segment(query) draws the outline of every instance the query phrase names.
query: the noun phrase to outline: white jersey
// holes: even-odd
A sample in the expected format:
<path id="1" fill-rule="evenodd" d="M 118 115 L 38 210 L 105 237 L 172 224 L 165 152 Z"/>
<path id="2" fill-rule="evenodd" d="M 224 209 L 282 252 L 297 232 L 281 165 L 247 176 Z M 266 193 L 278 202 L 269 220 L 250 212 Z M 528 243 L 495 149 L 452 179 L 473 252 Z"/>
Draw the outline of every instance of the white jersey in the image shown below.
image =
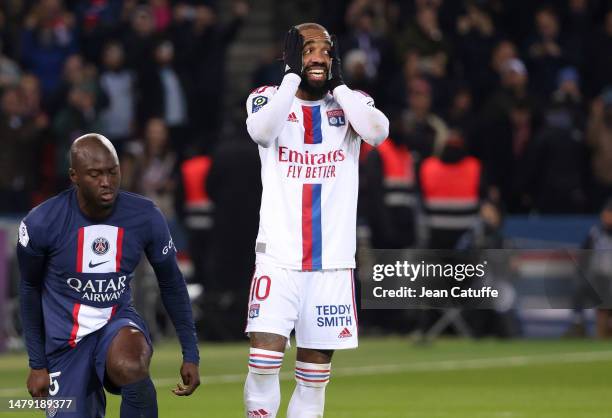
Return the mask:
<path id="1" fill-rule="evenodd" d="M 256 246 L 257 261 L 270 263 L 285 268 L 299 270 L 313 270 L 355 268 L 356 232 L 356 215 L 358 191 L 358 166 L 361 139 L 349 124 L 342 109 L 332 95 L 328 94 L 320 101 L 306 101 L 295 98 L 280 134 L 268 148 L 259 146 L 263 189 L 260 213 L 260 223 Z M 276 93 L 277 87 L 268 86 L 254 90 L 248 98 L 246 104 L 249 115 L 264 107 Z M 355 98 L 373 106 L 373 99 L 361 92 L 353 91 Z"/>

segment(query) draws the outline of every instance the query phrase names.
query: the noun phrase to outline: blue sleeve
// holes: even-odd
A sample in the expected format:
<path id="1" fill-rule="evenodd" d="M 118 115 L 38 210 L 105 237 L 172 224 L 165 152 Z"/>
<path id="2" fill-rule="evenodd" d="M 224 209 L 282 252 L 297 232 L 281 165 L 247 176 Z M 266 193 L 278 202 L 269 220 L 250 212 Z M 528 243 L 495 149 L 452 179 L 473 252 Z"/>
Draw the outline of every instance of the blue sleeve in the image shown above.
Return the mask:
<path id="1" fill-rule="evenodd" d="M 183 277 L 178 267 L 176 259 L 176 250 L 171 239 L 167 224 L 159 209 L 155 208 L 151 221 L 152 222 L 151 239 L 146 249 L 147 256 L 156 274 L 163 304 L 168 313 L 175 328 L 181 345 L 184 361 L 199 364 L 199 353 L 194 321 L 186 285 Z"/>
<path id="2" fill-rule="evenodd" d="M 43 248 L 36 242 L 37 236 L 30 237 L 29 233 L 33 233 L 34 227 L 29 232 L 25 220 L 20 224 L 17 248 L 17 255 L 21 278 L 19 290 L 20 300 L 20 307 L 24 336 L 29 358 L 29 366 L 33 369 L 40 369 L 47 368 L 47 361 L 45 353 L 45 334 L 42 307 L 42 286 L 45 270 L 45 256 Z"/>

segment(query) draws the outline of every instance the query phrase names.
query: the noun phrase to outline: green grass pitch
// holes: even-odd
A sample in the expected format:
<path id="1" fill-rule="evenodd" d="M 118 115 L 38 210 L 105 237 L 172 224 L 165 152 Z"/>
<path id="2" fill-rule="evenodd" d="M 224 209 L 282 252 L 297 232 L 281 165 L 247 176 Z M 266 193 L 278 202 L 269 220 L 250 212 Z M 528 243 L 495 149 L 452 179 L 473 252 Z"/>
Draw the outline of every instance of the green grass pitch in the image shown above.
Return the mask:
<path id="1" fill-rule="evenodd" d="M 336 353 L 332 367 L 332 379 L 327 389 L 326 418 L 386 417 L 395 418 L 600 418 L 612 417 L 612 346 L 609 342 L 591 341 L 493 341 L 441 340 L 430 346 L 419 347 L 402 338 L 363 338 L 359 349 Z M 242 406 L 242 388 L 248 350 L 246 342 L 242 344 L 205 344 L 201 346 L 203 384 L 192 397 L 177 398 L 169 391 L 179 379 L 180 351 L 175 343 L 158 344 L 153 358 L 152 371 L 158 393 L 160 417 L 203 418 L 244 417 Z M 25 355 L 21 354 L 0 355 L 0 399 L 26 397 L 25 382 L 27 372 Z M 294 383 L 291 375 L 295 349 L 287 351 L 281 377 L 283 397 L 279 417 L 285 417 L 286 408 Z M 108 395 L 107 417 L 118 418 L 119 397 Z M 0 418 L 38 416 L 43 414 L 0 412 Z"/>

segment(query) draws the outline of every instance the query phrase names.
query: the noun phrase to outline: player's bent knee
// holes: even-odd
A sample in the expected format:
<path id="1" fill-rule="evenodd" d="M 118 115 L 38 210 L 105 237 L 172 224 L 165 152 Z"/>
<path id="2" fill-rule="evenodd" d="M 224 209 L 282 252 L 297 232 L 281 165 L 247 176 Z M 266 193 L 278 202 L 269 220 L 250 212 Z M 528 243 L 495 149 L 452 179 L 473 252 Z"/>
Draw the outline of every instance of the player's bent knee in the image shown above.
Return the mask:
<path id="1" fill-rule="evenodd" d="M 113 340 L 107 354 L 106 365 L 106 371 L 108 376 L 113 384 L 120 387 L 126 385 L 143 380 L 149 376 L 149 367 L 151 355 L 151 350 L 142 333 L 135 329 L 126 327 L 122 329 Z"/>

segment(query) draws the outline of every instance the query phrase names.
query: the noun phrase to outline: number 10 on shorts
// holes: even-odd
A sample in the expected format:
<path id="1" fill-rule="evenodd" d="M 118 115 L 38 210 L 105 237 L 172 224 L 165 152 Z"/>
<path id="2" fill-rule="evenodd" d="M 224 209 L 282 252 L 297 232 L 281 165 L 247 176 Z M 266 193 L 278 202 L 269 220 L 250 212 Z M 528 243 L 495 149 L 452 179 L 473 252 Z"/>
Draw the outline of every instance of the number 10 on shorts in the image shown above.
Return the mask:
<path id="1" fill-rule="evenodd" d="M 255 300 L 259 301 L 263 301 L 269 297 L 271 285 L 271 280 L 269 276 L 264 275 L 262 276 L 253 278 L 251 288 L 249 301 L 251 302 Z"/>

